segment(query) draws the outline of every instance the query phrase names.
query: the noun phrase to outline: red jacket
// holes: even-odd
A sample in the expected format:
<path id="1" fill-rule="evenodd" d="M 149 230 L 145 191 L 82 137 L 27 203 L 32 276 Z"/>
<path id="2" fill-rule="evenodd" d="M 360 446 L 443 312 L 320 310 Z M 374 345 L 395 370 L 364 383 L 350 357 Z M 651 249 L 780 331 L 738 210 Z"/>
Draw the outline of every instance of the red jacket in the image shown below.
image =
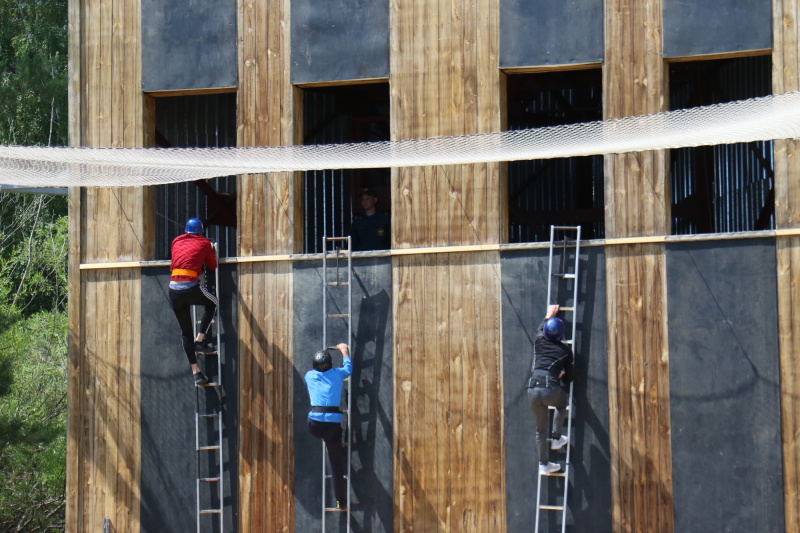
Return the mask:
<path id="1" fill-rule="evenodd" d="M 217 269 L 217 261 L 209 240 L 201 235 L 186 233 L 175 238 L 172 243 L 171 250 L 171 267 L 172 275 L 170 279 L 176 281 L 199 281 L 198 277 L 203 271 L 204 263 L 211 270 Z M 177 270 L 184 271 L 179 273 L 174 272 Z"/>

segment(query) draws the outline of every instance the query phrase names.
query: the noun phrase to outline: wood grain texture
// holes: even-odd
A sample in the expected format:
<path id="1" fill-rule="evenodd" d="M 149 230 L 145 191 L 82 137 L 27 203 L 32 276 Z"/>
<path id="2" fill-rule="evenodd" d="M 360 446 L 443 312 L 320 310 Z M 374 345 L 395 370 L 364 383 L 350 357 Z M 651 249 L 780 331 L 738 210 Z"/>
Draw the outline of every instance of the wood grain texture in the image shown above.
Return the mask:
<path id="1" fill-rule="evenodd" d="M 666 320 L 665 253 L 663 244 L 638 244 L 609 247 L 606 254 L 609 390 L 612 522 L 614 532 L 652 531 L 669 532 L 673 530 L 673 509 L 669 398 L 668 346 Z M 615 118 L 660 112 L 666 109 L 665 72 L 662 47 L 662 1 L 611 0 L 605 4 L 605 58 L 603 72 L 604 118 Z M 605 235 L 610 238 L 662 235 L 669 233 L 669 184 L 667 180 L 667 156 L 663 150 L 605 156 Z"/>
<path id="2" fill-rule="evenodd" d="M 81 262 L 132 261 L 152 258 L 152 191 L 145 188 L 94 189 L 70 191 L 69 331 L 67 507 L 66 526 L 67 531 L 100 531 L 104 517 L 109 519 L 115 532 L 139 531 L 140 511 L 139 361 L 140 339 L 140 269 L 134 268 L 80 273 Z M 74 146 L 113 147 L 139 147 L 143 145 L 143 100 L 141 92 L 140 9 L 139 0 L 72 0 L 69 4 L 70 26 L 70 143 Z"/>
<path id="3" fill-rule="evenodd" d="M 239 0 L 239 84 L 237 110 L 237 146 L 277 146 L 294 144 L 294 94 L 290 79 L 290 38 L 288 30 L 290 9 L 288 0 L 269 2 L 262 0 Z M 269 175 L 260 174 L 240 177 L 238 183 L 239 252 L 242 256 L 293 253 L 298 245 L 294 223 L 296 218 L 295 197 L 295 175 L 291 173 L 274 173 Z"/>
<path id="4" fill-rule="evenodd" d="M 68 503 L 66 531 L 101 531 L 104 518 L 108 518 L 116 531 L 138 532 L 140 509 L 140 440 L 139 336 L 129 337 L 130 333 L 140 326 L 140 269 L 86 271 L 81 274 L 82 305 L 86 312 L 83 322 L 80 357 L 70 357 L 69 388 L 69 439 L 67 495 Z M 117 319 L 109 320 L 106 314 L 112 307 Z"/>
<path id="5" fill-rule="evenodd" d="M 294 468 L 292 394 L 292 289 L 291 262 L 282 261 L 265 263 L 244 263 L 239 266 L 239 378 L 240 382 L 239 471 L 240 512 L 238 517 L 239 531 L 293 531 L 294 510 L 293 485 Z M 289 1 L 238 0 L 239 82 L 237 108 L 237 146 L 276 146 L 293 144 L 295 135 L 294 125 L 295 95 L 289 76 L 290 41 L 289 24 Z M 299 251 L 303 237 L 295 226 L 301 197 L 294 173 L 240 175 L 237 184 L 239 256 L 287 254 Z"/>
<path id="6" fill-rule="evenodd" d="M 499 9 L 497 0 L 470 0 L 462 2 L 449 2 L 442 0 L 394 0 L 390 5 L 391 139 L 421 138 L 500 131 L 500 80 L 498 58 Z M 421 167 L 392 170 L 393 195 L 392 200 L 393 248 L 401 248 L 499 242 L 505 222 L 502 218 L 499 162 L 484 165 Z"/>
<path id="7" fill-rule="evenodd" d="M 785 531 L 795 533 L 800 532 L 800 359 L 800 322 L 795 318 L 800 312 L 800 253 L 800 237 L 780 237 L 777 242 L 778 294 L 778 319 L 781 381 L 781 405 L 783 460 Z"/>
<path id="8" fill-rule="evenodd" d="M 800 313 L 800 245 L 798 236 L 777 236 L 777 274 L 779 346 L 781 367 L 781 397 L 785 530 L 794 533 L 800 532 L 800 413 L 800 355 L 800 324 L 796 318 Z M 800 7 L 796 0 L 773 0 L 773 92 L 779 94 L 800 89 L 800 27 Z M 793 140 L 775 140 L 774 145 L 774 167 L 775 215 L 776 229 L 783 230 L 800 228 L 800 142 Z"/>
<path id="9" fill-rule="evenodd" d="M 294 473 L 292 355 L 292 265 L 288 262 L 242 263 L 239 268 L 240 309 L 239 394 L 239 492 L 240 496 L 239 531 L 294 531 Z"/>
<path id="10" fill-rule="evenodd" d="M 502 456 L 502 406 L 499 314 L 500 310 L 500 286 L 497 251 L 466 254 L 435 254 L 394 258 L 395 378 L 394 452 L 395 508 L 394 531 L 502 531 L 505 527 L 505 493 Z"/>
<path id="11" fill-rule="evenodd" d="M 612 509 L 613 530 L 621 532 L 636 531 L 672 532 L 672 481 L 669 403 L 669 362 L 667 350 L 665 257 L 663 246 L 656 244 L 607 247 L 608 351 L 609 385 L 609 437 L 611 449 Z"/>

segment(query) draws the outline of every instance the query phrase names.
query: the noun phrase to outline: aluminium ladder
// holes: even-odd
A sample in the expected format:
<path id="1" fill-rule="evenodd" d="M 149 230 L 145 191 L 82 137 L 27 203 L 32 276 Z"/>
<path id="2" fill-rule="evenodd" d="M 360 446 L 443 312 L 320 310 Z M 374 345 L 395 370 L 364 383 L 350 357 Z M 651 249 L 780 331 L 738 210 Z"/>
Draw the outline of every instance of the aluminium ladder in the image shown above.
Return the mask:
<path id="1" fill-rule="evenodd" d="M 322 349 L 336 349 L 328 341 L 328 321 L 346 321 L 348 347 L 352 338 L 352 260 L 351 237 L 323 237 L 322 259 L 323 285 L 323 332 Z M 345 425 L 343 437 L 347 460 L 345 474 L 347 490 L 346 509 L 342 509 L 327 505 L 327 485 L 332 476 L 327 473 L 327 455 L 324 440 L 322 444 L 322 533 L 326 532 L 326 521 L 329 513 L 346 512 L 346 531 L 350 532 L 351 508 L 351 425 L 350 421 L 351 405 L 351 377 L 345 380 L 343 392 L 346 396 L 346 409 L 342 410 Z M 346 260 L 346 274 L 343 273 L 342 263 Z M 345 309 L 340 302 L 346 297 Z M 328 251 L 328 244 L 333 245 L 333 251 Z M 340 298 L 334 302 L 333 292 Z M 347 246 L 342 247 L 336 244 Z"/>
<path id="2" fill-rule="evenodd" d="M 211 515 L 218 519 L 218 528 L 220 532 L 224 531 L 224 513 L 223 509 L 224 495 L 223 428 L 220 387 L 222 382 L 223 358 L 222 346 L 220 342 L 219 297 L 219 265 L 214 271 L 215 283 L 213 292 L 217 298 L 217 305 L 215 316 L 212 320 L 210 334 L 216 345 L 215 353 L 206 353 L 205 357 L 217 357 L 217 378 L 206 385 L 196 387 L 195 432 L 196 467 L 196 517 L 197 533 L 201 533 L 201 517 Z M 201 504 L 202 486 L 216 484 L 217 492 L 218 506 L 204 508 Z M 216 406 L 212 409 L 206 407 L 201 413 L 201 395 L 206 386 L 217 388 L 217 394 L 220 399 Z M 217 471 L 202 476 L 201 465 L 204 460 L 210 463 L 216 462 Z M 201 432 L 205 428 L 208 442 L 201 443 Z M 196 307 L 192 307 L 195 329 L 197 328 Z M 216 256 L 219 251 L 215 242 L 212 246 Z"/>
<path id="3" fill-rule="evenodd" d="M 576 331 L 576 313 L 578 308 L 579 266 L 581 226 L 551 226 L 549 253 L 547 293 L 547 306 L 559 303 L 554 300 L 554 293 L 559 292 L 553 288 L 553 280 L 563 280 L 565 284 L 572 285 L 571 306 L 560 306 L 560 311 L 569 315 L 568 320 L 571 324 L 570 338 L 565 338 L 562 342 L 570 346 L 574 355 L 575 347 L 574 342 Z M 535 533 L 539 532 L 540 515 L 542 511 L 552 511 L 559 512 L 561 516 L 561 533 L 566 531 L 568 491 L 570 479 L 570 454 L 573 443 L 571 432 L 573 411 L 573 382 L 569 386 L 569 392 L 567 406 L 566 430 L 565 434 L 568 438 L 564 468 L 556 472 L 545 474 L 537 473 L 537 495 L 535 525 Z M 542 477 L 563 478 L 563 492 L 561 505 L 542 504 Z M 556 245 L 560 247 L 560 257 L 554 256 Z M 562 240 L 556 241 L 557 231 L 564 235 Z M 567 234 L 574 235 L 574 240 L 568 239 Z M 558 268 L 554 271 L 555 262 Z M 551 410 L 556 409 L 551 406 Z"/>

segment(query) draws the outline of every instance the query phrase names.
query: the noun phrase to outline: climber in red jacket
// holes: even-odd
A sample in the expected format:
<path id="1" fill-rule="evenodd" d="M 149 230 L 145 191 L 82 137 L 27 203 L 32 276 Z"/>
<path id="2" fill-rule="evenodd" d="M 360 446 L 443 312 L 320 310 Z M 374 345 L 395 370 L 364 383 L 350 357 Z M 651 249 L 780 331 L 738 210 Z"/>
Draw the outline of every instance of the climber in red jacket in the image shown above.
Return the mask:
<path id="1" fill-rule="evenodd" d="M 186 224 L 185 233 L 175 238 L 171 247 L 171 276 L 169 286 L 170 302 L 180 327 L 184 352 L 190 364 L 196 386 L 204 386 L 210 382 L 198 366 L 196 354 L 216 353 L 214 346 L 205 341 L 218 304 L 217 297 L 200 284 L 199 277 L 205 265 L 209 270 L 217 269 L 217 260 L 210 241 L 202 235 L 204 230 L 201 220 L 191 217 Z M 191 313 L 191 305 L 204 305 L 204 312 L 196 338 L 194 334 Z"/>

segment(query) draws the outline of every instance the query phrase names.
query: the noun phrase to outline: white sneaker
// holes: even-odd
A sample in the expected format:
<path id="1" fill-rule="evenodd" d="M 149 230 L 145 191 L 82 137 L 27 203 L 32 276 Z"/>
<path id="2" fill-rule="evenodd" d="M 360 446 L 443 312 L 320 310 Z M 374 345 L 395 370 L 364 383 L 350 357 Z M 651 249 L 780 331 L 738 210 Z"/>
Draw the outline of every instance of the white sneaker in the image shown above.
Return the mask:
<path id="1" fill-rule="evenodd" d="M 567 444 L 568 444 L 569 440 L 567 436 L 563 435 L 560 438 L 556 439 L 552 439 L 550 448 L 552 449 L 550 450 L 558 450 L 560 449 Z"/>
<path id="2" fill-rule="evenodd" d="M 555 463 L 549 463 L 545 465 L 539 464 L 539 475 L 547 475 L 557 471 L 561 468 L 559 464 Z"/>

